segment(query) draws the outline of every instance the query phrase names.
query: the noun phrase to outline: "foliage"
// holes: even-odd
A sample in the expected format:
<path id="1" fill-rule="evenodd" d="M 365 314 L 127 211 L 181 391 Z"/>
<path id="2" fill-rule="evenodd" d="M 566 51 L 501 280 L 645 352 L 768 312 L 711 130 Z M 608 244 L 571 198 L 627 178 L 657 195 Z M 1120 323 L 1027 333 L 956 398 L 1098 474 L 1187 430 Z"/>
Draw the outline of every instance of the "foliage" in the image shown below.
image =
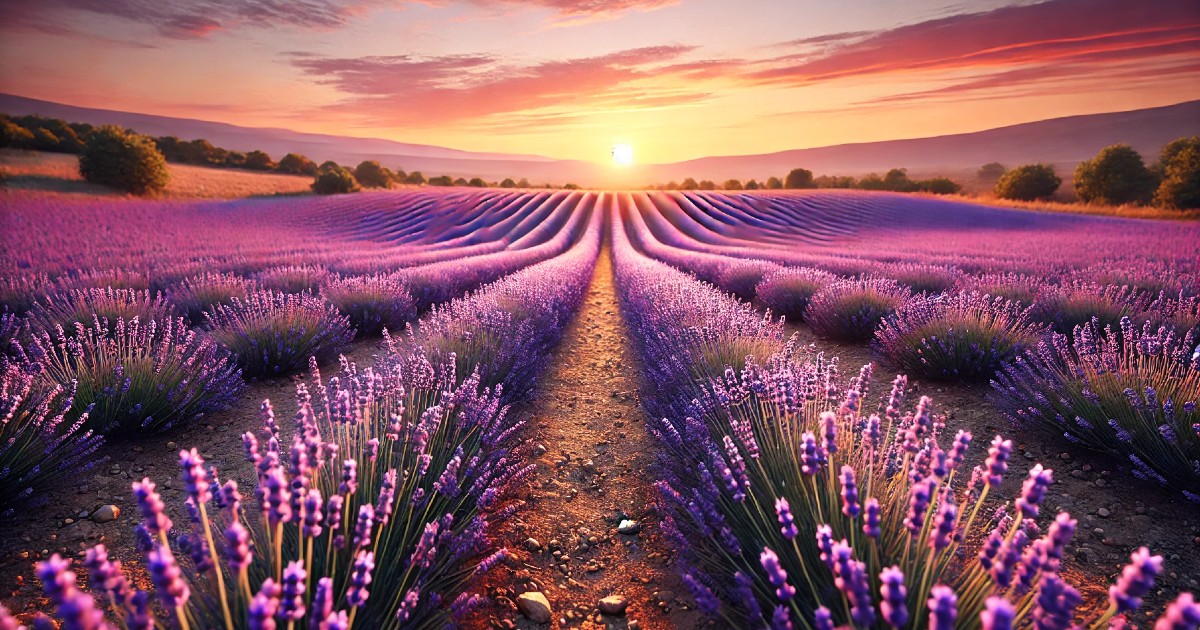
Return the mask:
<path id="1" fill-rule="evenodd" d="M 296 153 L 289 153 L 281 159 L 275 169 L 281 173 L 299 175 L 315 176 L 318 172 L 318 168 L 316 163 L 304 155 Z"/>
<path id="2" fill-rule="evenodd" d="M 426 183 L 426 179 L 423 174 L 419 171 L 414 171 L 409 173 L 405 179 L 405 183 L 415 185 L 423 185 Z"/>
<path id="3" fill-rule="evenodd" d="M 764 276 L 755 289 L 756 294 L 774 313 L 782 316 L 792 322 L 800 322 L 812 296 L 837 278 L 832 274 L 815 268 L 803 267 L 792 267 L 777 270 Z"/>
<path id="4" fill-rule="evenodd" d="M 111 329 L 120 320 L 130 321 L 136 318 L 146 321 L 167 321 L 175 316 L 175 308 L 159 294 L 152 294 L 147 290 L 106 288 L 76 289 L 60 293 L 52 293 L 36 303 L 29 313 L 29 320 L 32 327 L 51 331 L 60 326 L 70 334 L 74 334 L 77 323 L 87 327 L 96 322 L 104 324 Z"/>
<path id="5" fill-rule="evenodd" d="M 248 292 L 257 290 L 257 283 L 233 274 L 206 272 L 199 275 L 187 278 L 168 292 L 168 300 L 182 311 L 193 325 L 200 325 L 206 323 L 204 312 L 219 304 L 230 304 L 233 298 L 245 298 Z"/>
<path id="6" fill-rule="evenodd" d="M 1087 282 L 1073 282 L 1064 285 L 1044 287 L 1036 299 L 1032 313 L 1034 319 L 1051 325 L 1054 331 L 1068 335 L 1075 327 L 1097 320 L 1101 327 L 1117 325 L 1121 319 L 1145 310 L 1146 297 L 1127 286 L 1103 285 Z"/>
<path id="7" fill-rule="evenodd" d="M 909 290 L 893 280 L 881 278 L 864 278 L 860 279 L 842 279 L 831 282 L 813 296 L 805 312 L 805 321 L 818 336 L 847 341 L 867 341 L 873 337 L 876 329 L 883 320 L 910 298 Z"/>
<path id="8" fill-rule="evenodd" d="M 729 179 L 724 182 L 721 187 L 724 190 L 743 190 L 743 187 L 741 181 L 737 179 Z"/>
<path id="9" fill-rule="evenodd" d="M 335 164 L 329 167 L 322 165 L 317 174 L 312 185 L 312 190 L 317 194 L 325 195 L 350 193 L 360 190 L 360 186 L 353 173 L 347 168 Z"/>
<path id="10" fill-rule="evenodd" d="M 1032 164 L 1019 166 L 1003 174 L 995 184 L 994 193 L 998 198 L 1028 201 L 1051 198 L 1060 186 L 1062 181 L 1055 173 L 1053 166 L 1046 164 Z"/>
<path id="11" fill-rule="evenodd" d="M 962 191 L 962 186 L 946 177 L 937 177 L 929 179 L 917 181 L 918 186 L 921 191 L 939 195 L 956 194 Z"/>
<path id="12" fill-rule="evenodd" d="M 885 319 L 876 333 L 873 347 L 889 361 L 910 375 L 937 380 L 990 378 L 1003 363 L 1010 361 L 1036 343 L 1044 329 L 1030 319 L 1028 309 L 1003 299 L 974 292 L 961 292 L 948 295 L 919 295 L 899 307 L 895 313 Z"/>
<path id="13" fill-rule="evenodd" d="M 1188 210 L 1200 208 L 1200 137 L 1195 136 L 1176 140 L 1164 147 L 1158 166 L 1163 178 L 1154 196 L 1155 204 L 1173 209 Z"/>
<path id="14" fill-rule="evenodd" d="M 416 312 L 414 301 L 400 280 L 394 275 L 379 274 L 370 276 L 355 276 L 341 277 L 331 280 L 321 288 L 321 295 L 341 313 L 347 317 L 359 337 L 378 335 L 385 329 L 392 331 L 401 331 L 409 321 L 415 318 Z"/>
<path id="15" fill-rule="evenodd" d="M 790 189 L 806 189 L 815 187 L 813 179 L 813 172 L 809 170 L 801 168 L 795 168 L 788 173 L 783 184 L 783 188 Z"/>
<path id="16" fill-rule="evenodd" d="M 135 194 L 142 195 L 160 190 L 166 186 L 169 176 L 165 159 L 150 138 L 131 133 L 117 126 L 103 126 L 98 128 L 89 136 L 81 154 L 79 164 L 80 174 L 88 181 Z"/>
<path id="17" fill-rule="evenodd" d="M 768 178 L 766 183 L 765 188 L 772 190 L 777 190 L 783 188 L 783 182 L 777 177 L 772 176 Z"/>
<path id="18" fill-rule="evenodd" d="M 1119 144 L 1104 148 L 1093 159 L 1081 162 L 1075 171 L 1074 188 L 1077 196 L 1084 202 L 1111 205 L 1148 202 L 1154 193 L 1156 182 L 1154 175 L 1144 164 L 1140 155 L 1128 145 Z"/>
<path id="19" fill-rule="evenodd" d="M 31 360 L 42 364 L 44 371 L 38 378 L 49 386 L 75 387 L 74 404 L 66 420 L 73 423 L 87 413 L 85 428 L 106 434 L 129 434 L 162 431 L 224 408 L 239 395 L 244 385 L 227 352 L 207 337 L 189 329 L 182 318 L 156 321 L 119 320 L 111 325 L 94 320 L 90 328 L 77 323 L 71 336 L 62 328 L 35 331 L 27 352 Z"/>
<path id="20" fill-rule="evenodd" d="M 386 188 L 390 187 L 393 181 L 394 177 L 393 173 L 385 167 L 381 166 L 379 162 L 374 160 L 363 160 L 355 169 L 353 174 L 358 183 L 364 187 L 371 188 Z"/>
<path id="21" fill-rule="evenodd" d="M 320 362 L 326 362 L 334 358 L 354 337 L 348 318 L 323 299 L 307 293 L 289 294 L 266 291 L 255 291 L 242 298 L 232 298 L 231 304 L 219 304 L 205 314 L 213 338 L 232 352 L 246 376 L 282 376 L 303 369 L 311 356 Z"/>
<path id="22" fill-rule="evenodd" d="M 1007 172 L 1007 168 L 1003 164 L 996 162 L 991 162 L 981 166 L 977 172 L 977 178 L 981 180 L 992 181 L 997 180 Z"/>
<path id="23" fill-rule="evenodd" d="M 257 149 L 246 154 L 243 162 L 242 167 L 249 170 L 262 171 L 274 170 L 277 166 L 270 156 L 264 152 Z"/>
<path id="24" fill-rule="evenodd" d="M 1075 328 L 1071 339 L 1058 333 L 1003 370 L 995 379 L 993 403 L 1017 424 L 1032 425 L 1106 455 L 1115 455 L 1133 468 L 1134 475 L 1183 492 L 1188 499 L 1200 504 L 1200 414 L 1195 409 L 1200 396 L 1200 358 L 1193 352 L 1200 342 L 1194 330 L 1182 336 L 1169 328 L 1138 327 L 1125 317 L 1116 328 L 1090 323 Z"/>

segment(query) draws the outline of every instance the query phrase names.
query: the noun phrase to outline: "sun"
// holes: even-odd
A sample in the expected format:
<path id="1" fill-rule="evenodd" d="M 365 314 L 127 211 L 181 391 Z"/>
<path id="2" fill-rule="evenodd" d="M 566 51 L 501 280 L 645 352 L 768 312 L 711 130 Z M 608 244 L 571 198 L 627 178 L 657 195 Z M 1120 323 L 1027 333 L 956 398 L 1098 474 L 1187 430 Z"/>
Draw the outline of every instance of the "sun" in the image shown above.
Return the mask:
<path id="1" fill-rule="evenodd" d="M 633 163 L 633 150 L 630 145 L 621 143 L 623 144 L 617 144 L 612 147 L 612 158 L 615 164 L 622 166 L 627 166 Z"/>

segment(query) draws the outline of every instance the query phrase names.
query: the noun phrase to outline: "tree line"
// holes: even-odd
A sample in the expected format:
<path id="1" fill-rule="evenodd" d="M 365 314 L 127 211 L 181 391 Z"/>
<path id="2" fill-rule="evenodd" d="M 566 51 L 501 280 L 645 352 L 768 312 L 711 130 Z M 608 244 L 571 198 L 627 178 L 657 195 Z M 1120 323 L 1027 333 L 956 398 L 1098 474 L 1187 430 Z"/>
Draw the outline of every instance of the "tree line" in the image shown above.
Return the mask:
<path id="1" fill-rule="evenodd" d="M 1073 187 L 1076 197 L 1084 203 L 1107 205 L 1151 205 L 1168 209 L 1191 210 L 1200 208 L 1200 136 L 1178 138 L 1163 147 L 1155 164 L 1147 165 L 1141 155 L 1129 145 L 1119 144 L 1105 147 L 1094 157 L 1079 164 L 1074 172 Z M 978 170 L 980 180 L 995 182 L 993 190 L 996 197 L 1024 201 L 1046 200 L 1055 195 L 1063 181 L 1050 164 L 1027 164 L 1008 170 L 1000 163 L 988 163 Z"/>
<path id="2" fill-rule="evenodd" d="M 905 168 L 893 168 L 884 175 L 871 174 L 858 178 L 847 176 L 814 175 L 812 170 L 797 168 L 792 170 L 783 178 L 771 176 L 761 183 L 755 179 L 745 180 L 729 179 L 719 185 L 711 180 L 696 180 L 689 177 L 680 182 L 671 181 L 665 184 L 647 186 L 652 190 L 742 190 L 819 189 L 855 189 L 900 192 L 923 192 L 935 194 L 954 194 L 961 191 L 961 185 L 944 176 L 920 180 L 910 178 Z"/>
<path id="3" fill-rule="evenodd" d="M 277 162 L 265 151 L 257 150 L 242 152 L 219 147 L 204 139 L 183 140 L 174 136 L 146 136 L 118 126 L 68 122 L 58 119 L 29 115 L 16 117 L 0 113 L 0 147 L 80 155 L 80 173 L 89 181 L 137 194 L 146 194 L 164 188 L 169 178 L 166 162 L 220 168 L 226 168 L 314 177 L 312 188 L 318 194 L 346 193 L 368 188 L 388 188 L 394 185 L 416 185 L 515 188 L 555 188 L 549 182 L 535 187 L 526 178 L 488 182 L 479 177 L 467 178 L 444 175 L 427 177 L 419 171 L 392 170 L 373 160 L 365 160 L 352 168 L 330 160 L 320 164 L 302 154 L 290 152 Z M 577 189 L 576 185 L 568 183 L 562 188 Z"/>

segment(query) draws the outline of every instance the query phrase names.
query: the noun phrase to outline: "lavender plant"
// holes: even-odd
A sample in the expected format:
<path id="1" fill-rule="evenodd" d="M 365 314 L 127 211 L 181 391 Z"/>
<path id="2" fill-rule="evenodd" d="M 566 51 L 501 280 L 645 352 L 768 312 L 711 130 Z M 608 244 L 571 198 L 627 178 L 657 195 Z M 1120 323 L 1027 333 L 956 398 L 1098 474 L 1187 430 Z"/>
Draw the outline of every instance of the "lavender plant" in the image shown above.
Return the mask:
<path id="1" fill-rule="evenodd" d="M 784 268 L 765 276 L 756 288 L 756 296 L 775 313 L 784 316 L 788 321 L 797 322 L 802 321 L 806 308 L 814 295 L 838 278 L 831 273 L 810 267 Z"/>
<path id="2" fill-rule="evenodd" d="M 131 321 L 136 318 L 142 321 L 166 321 L 175 316 L 175 308 L 159 294 L 152 294 L 147 290 L 107 288 L 79 289 L 60 294 L 52 294 L 37 302 L 29 313 L 28 318 L 32 328 L 50 331 L 60 327 L 69 333 L 74 332 L 76 324 L 91 325 L 95 320 L 108 324 L 111 331 L 119 320 Z"/>
<path id="3" fill-rule="evenodd" d="M 234 479 L 221 482 L 218 471 L 192 449 L 179 452 L 189 522 L 176 524 L 167 514 L 156 484 L 148 478 L 133 483 L 134 497 L 142 517 L 143 547 L 155 592 L 139 592 L 121 578 L 120 566 L 101 545 L 89 551 L 84 563 L 100 596 L 99 602 L 74 590 L 56 596 L 71 579 L 67 563 L 57 558 L 39 566 L 39 576 L 63 619 L 73 618 L 77 609 L 102 610 L 131 628 L 162 614 L 180 628 L 302 627 L 315 628 L 431 628 L 457 623 L 486 600 L 463 590 L 469 580 L 502 563 L 508 552 L 493 549 L 487 535 L 490 524 L 512 513 L 505 501 L 509 488 L 530 473 L 509 451 L 517 425 L 493 392 L 479 388 L 478 376 L 469 376 L 457 386 L 453 366 L 424 364 L 408 380 L 399 369 L 383 372 L 362 370 L 343 359 L 339 375 L 323 380 L 313 361 L 311 383 L 297 385 L 297 406 L 290 448 L 280 444 L 281 434 L 270 400 L 262 403 L 262 429 L 242 435 L 246 456 L 257 472 L 257 487 L 246 493 Z"/>
<path id="4" fill-rule="evenodd" d="M 321 295 L 342 313 L 348 317 L 358 336 L 371 336 L 380 334 L 385 328 L 392 331 L 402 330 L 406 324 L 417 315 L 414 301 L 403 284 L 395 275 L 378 274 L 370 276 L 354 276 L 342 277 L 332 280 L 321 289 Z"/>
<path id="5" fill-rule="evenodd" d="M 331 279 L 329 271 L 321 267 L 310 265 L 284 265 L 270 268 L 260 272 L 253 277 L 258 284 L 265 289 L 291 294 L 308 293 L 315 293 Z"/>
<path id="6" fill-rule="evenodd" d="M 1102 453 L 1114 454 L 1132 467 L 1134 475 L 1179 490 L 1190 500 L 1200 504 L 1200 416 L 1195 407 L 1200 398 L 1200 337 L 1194 330 L 1181 335 L 1169 327 L 1155 329 L 1147 322 L 1139 329 L 1126 317 L 1117 329 L 1101 327 L 1097 321 L 1076 328 L 1072 339 L 1056 334 L 1000 371 L 993 382 L 993 403 L 1007 416 L 1021 425 L 1032 425 Z"/>
<path id="7" fill-rule="evenodd" d="M 864 278 L 860 279 L 845 279 L 834 281 L 813 296 L 805 312 L 805 321 L 819 336 L 846 341 L 866 341 L 872 338 L 878 325 L 911 297 L 910 291 L 892 280 L 880 278 Z"/>
<path id="8" fill-rule="evenodd" d="M 23 314 L 33 307 L 38 300 L 53 290 L 53 284 L 47 275 L 43 273 L 35 273 L 31 274 L 14 274 L 0 277 L 0 310 L 18 314 Z"/>
<path id="9" fill-rule="evenodd" d="M 716 279 L 716 284 L 744 300 L 752 300 L 755 296 L 757 287 L 767 275 L 771 275 L 781 269 L 777 264 L 759 260 L 731 260 L 720 267 Z"/>
<path id="10" fill-rule="evenodd" d="M 873 346 L 882 356 L 911 375 L 933 379 L 967 379 L 990 378 L 1002 364 L 1011 360 L 1026 349 L 1035 345 L 1043 331 L 1042 325 L 1030 321 L 1029 311 L 1012 302 L 974 292 L 965 292 L 946 295 L 919 295 L 904 304 L 892 315 L 885 319 L 876 334 Z"/>
<path id="11" fill-rule="evenodd" d="M 927 263 L 904 262 L 885 266 L 879 273 L 910 289 L 914 293 L 922 293 L 933 294 L 945 292 L 954 287 L 963 278 L 963 273 L 957 268 Z"/>
<path id="12" fill-rule="evenodd" d="M 75 402 L 73 386 L 56 385 L 48 388 L 39 385 L 37 376 L 41 368 L 38 364 L 11 362 L 0 358 L 0 477 L 0 517 L 10 516 L 16 506 L 34 499 L 45 490 L 95 466 L 97 450 L 103 441 L 102 437 L 84 429 L 88 415 L 86 410 L 73 423 L 66 419 Z"/>
<path id="13" fill-rule="evenodd" d="M 312 355 L 322 363 L 333 359 L 354 338 L 349 320 L 332 305 L 321 298 L 308 294 L 289 294 L 258 290 L 249 294 L 243 299 L 234 297 L 229 305 L 219 304 L 205 314 L 213 338 L 232 352 L 246 376 L 275 376 L 287 374 L 303 369 Z"/>
<path id="14" fill-rule="evenodd" d="M 1116 326 L 1123 317 L 1130 317 L 1145 309 L 1146 299 L 1126 286 L 1100 285 L 1089 283 L 1075 282 L 1057 287 L 1051 286 L 1045 287 L 1036 300 L 1032 314 L 1036 320 L 1049 324 L 1057 333 L 1070 334 L 1076 326 L 1084 325 L 1095 319 L 1099 321 L 1101 326 Z"/>
<path id="15" fill-rule="evenodd" d="M 623 310 L 639 326 L 656 326 L 657 334 L 643 337 L 639 347 L 650 378 L 652 411 L 681 411 L 651 425 L 662 447 L 660 491 L 664 533 L 675 542 L 684 581 L 700 609 L 736 627 L 832 628 L 836 625 L 949 628 L 958 626 L 1068 628 L 1074 621 L 1081 595 L 1063 579 L 1064 552 L 1077 523 L 1061 512 L 1045 527 L 1037 524 L 1053 473 L 1039 465 L 1030 470 L 1019 495 L 998 512 L 985 511 L 1007 472 L 1013 444 L 997 435 L 991 442 L 985 463 L 968 472 L 964 464 L 973 436 L 960 430 L 943 450 L 945 430 L 926 397 L 906 412 L 906 377 L 897 377 L 877 412 L 864 408 L 870 398 L 871 366 L 864 366 L 843 391 L 838 389 L 836 365 L 781 343 L 762 362 L 747 356 L 743 368 L 720 371 L 687 362 L 692 337 L 686 301 L 670 299 L 654 276 L 670 277 L 674 270 L 650 265 L 620 242 L 616 244 Z M 1110 591 L 1110 607 L 1088 622 L 1096 628 L 1138 609 L 1162 568 L 1162 559 L 1141 548 Z M 1165 620 L 1184 619 L 1192 600 L 1182 596 Z M 670 351 L 682 356 L 682 361 L 661 361 Z M 735 335 L 720 335 L 717 343 L 730 341 Z"/>
<path id="16" fill-rule="evenodd" d="M 1000 273 L 986 273 L 973 276 L 965 276 L 959 283 L 960 290 L 974 291 L 994 297 L 1000 297 L 1018 304 L 1023 307 L 1029 307 L 1033 305 L 1045 284 L 1044 280 L 1028 275 L 1009 272 Z"/>
<path id="17" fill-rule="evenodd" d="M 129 321 L 119 320 L 113 326 L 95 319 L 91 327 L 75 324 L 74 334 L 68 335 L 62 327 L 56 327 L 53 333 L 44 330 L 34 333 L 28 352 L 30 360 L 42 365 L 43 371 L 37 378 L 51 387 L 74 388 L 74 404 L 65 421 L 73 424 L 89 410 L 83 428 L 105 434 L 118 434 L 161 431 L 226 407 L 244 389 L 244 384 L 228 353 L 211 339 L 189 329 L 182 318 L 143 322 L 135 318 Z"/>
<path id="18" fill-rule="evenodd" d="M 184 280 L 170 289 L 167 295 L 169 300 L 186 315 L 193 326 L 207 323 L 203 313 L 218 305 L 228 305 L 232 303 L 233 298 L 245 299 L 248 293 L 257 289 L 256 284 L 237 275 L 229 273 L 206 272 Z"/>

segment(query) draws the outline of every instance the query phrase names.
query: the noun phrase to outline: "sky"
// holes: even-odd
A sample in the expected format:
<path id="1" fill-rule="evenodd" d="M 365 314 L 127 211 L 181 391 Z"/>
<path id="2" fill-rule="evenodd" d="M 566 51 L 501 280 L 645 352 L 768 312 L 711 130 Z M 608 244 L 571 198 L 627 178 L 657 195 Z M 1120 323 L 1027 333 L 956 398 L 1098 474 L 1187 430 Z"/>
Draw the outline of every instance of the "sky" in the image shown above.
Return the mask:
<path id="1" fill-rule="evenodd" d="M 705 156 L 753 154 L 829 145 L 958 133 L 1069 115 L 1138 109 L 1200 99 L 1200 3 L 1195 0 L 1076 0 L 951 2 L 947 0 L 286 0 L 0 0 L 0 91 L 80 106 L 470 149 L 605 162 L 614 144 L 629 144 L 638 163 L 667 163 Z"/>

